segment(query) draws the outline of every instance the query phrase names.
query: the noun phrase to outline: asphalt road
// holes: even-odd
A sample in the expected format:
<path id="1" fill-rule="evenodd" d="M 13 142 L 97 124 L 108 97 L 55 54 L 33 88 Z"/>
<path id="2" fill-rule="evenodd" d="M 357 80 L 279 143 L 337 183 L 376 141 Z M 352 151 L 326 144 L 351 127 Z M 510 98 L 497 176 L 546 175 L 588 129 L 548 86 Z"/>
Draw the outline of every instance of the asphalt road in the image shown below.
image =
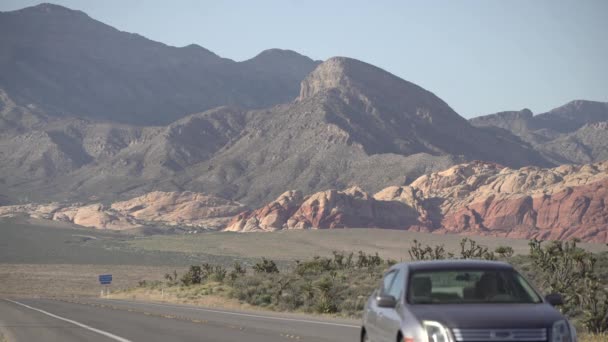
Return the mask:
<path id="1" fill-rule="evenodd" d="M 46 299 L 2 299 L 0 306 L 0 341 L 18 342 L 45 341 L 71 342 L 76 341 L 118 341 L 122 342 L 137 341 L 189 341 L 232 342 L 237 341 L 260 342 L 288 341 L 351 342 L 359 340 L 359 329 L 357 321 L 317 318 L 300 315 L 233 311 L 203 308 L 194 306 L 98 299 L 72 299 L 68 300 Z"/>

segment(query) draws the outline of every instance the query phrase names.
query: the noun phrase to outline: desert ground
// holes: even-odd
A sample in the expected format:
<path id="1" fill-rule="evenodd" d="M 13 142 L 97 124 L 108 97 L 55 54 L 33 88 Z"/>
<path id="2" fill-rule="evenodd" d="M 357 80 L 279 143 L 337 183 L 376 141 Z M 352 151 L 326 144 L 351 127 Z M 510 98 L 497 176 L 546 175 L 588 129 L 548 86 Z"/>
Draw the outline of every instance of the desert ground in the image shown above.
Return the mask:
<path id="1" fill-rule="evenodd" d="M 194 254 L 203 253 L 220 257 L 257 258 L 263 257 L 285 261 L 304 259 L 316 255 L 322 256 L 329 255 L 334 251 L 377 253 L 384 258 L 389 258 L 399 261 L 407 261 L 409 257 L 408 250 L 414 240 L 431 245 L 443 244 L 449 252 L 460 250 L 460 242 L 463 236 L 457 235 L 444 235 L 383 229 L 354 229 L 306 230 L 288 230 L 273 232 L 234 233 L 228 232 L 214 232 L 199 234 L 162 236 L 158 235 L 128 240 L 126 244 L 137 250 L 152 252 L 178 252 Z M 482 236 L 472 236 L 471 238 L 492 250 L 499 246 L 511 246 L 518 255 L 529 251 L 528 240 L 524 240 Z M 595 252 L 606 250 L 605 245 L 588 243 L 580 245 Z"/>
<path id="2" fill-rule="evenodd" d="M 404 261 L 409 259 L 408 250 L 414 239 L 426 244 L 444 244 L 447 250 L 458 251 L 461 236 L 372 229 L 300 230 L 265 233 L 239 233 L 217 232 L 178 235 L 150 234 L 143 232 L 117 232 L 87 228 L 66 224 L 20 218 L 0 219 L 0 296 L 98 296 L 101 289 L 97 279 L 98 274 L 113 273 L 112 291 L 134 287 L 142 280 L 159 280 L 167 273 L 175 271 L 182 273 L 189 265 L 207 262 L 229 266 L 235 261 L 252 264 L 263 257 L 275 260 L 280 267 L 289 267 L 293 261 L 308 258 L 315 255 L 323 256 L 330 255 L 333 251 L 378 253 L 381 257 Z M 511 246 L 516 254 L 528 252 L 528 241 L 491 237 L 474 237 L 476 241 L 492 249 L 501 245 Z M 593 252 L 607 250 L 604 244 L 581 244 Z"/>

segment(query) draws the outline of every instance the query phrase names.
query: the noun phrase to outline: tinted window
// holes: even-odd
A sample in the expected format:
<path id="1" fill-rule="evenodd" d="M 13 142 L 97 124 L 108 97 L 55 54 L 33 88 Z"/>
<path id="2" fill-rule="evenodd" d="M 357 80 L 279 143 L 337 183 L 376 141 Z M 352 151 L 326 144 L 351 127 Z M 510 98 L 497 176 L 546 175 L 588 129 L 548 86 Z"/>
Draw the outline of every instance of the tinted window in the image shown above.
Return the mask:
<path id="1" fill-rule="evenodd" d="M 484 270 L 468 269 L 466 270 L 450 270 L 422 271 L 416 272 L 411 275 L 408 287 L 408 301 L 413 304 L 457 303 L 540 303 L 541 299 L 527 282 L 517 272 L 510 270 Z"/>
<path id="2" fill-rule="evenodd" d="M 405 286 L 405 278 L 403 270 L 399 270 L 396 274 L 388 292 L 388 294 L 389 294 L 397 299 L 401 298 L 401 296 L 404 290 Z"/>

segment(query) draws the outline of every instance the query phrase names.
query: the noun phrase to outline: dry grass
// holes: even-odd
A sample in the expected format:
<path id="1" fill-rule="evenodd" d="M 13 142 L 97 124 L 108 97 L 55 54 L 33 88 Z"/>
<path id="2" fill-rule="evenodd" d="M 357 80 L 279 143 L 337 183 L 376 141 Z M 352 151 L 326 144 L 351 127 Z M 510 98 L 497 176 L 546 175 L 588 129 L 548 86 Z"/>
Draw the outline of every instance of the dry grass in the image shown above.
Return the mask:
<path id="1" fill-rule="evenodd" d="M 148 301 L 182 304 L 190 304 L 202 306 L 210 308 L 217 308 L 243 310 L 255 310 L 259 311 L 260 307 L 254 307 L 246 303 L 242 303 L 235 299 L 228 298 L 219 293 L 227 290 L 226 286 L 216 283 L 208 283 L 206 284 L 187 287 L 171 287 L 162 289 L 160 288 L 134 288 L 112 294 L 110 297 L 116 299 L 122 299 Z"/>
<path id="2" fill-rule="evenodd" d="M 197 285 L 193 285 L 188 287 L 174 287 L 164 288 L 161 292 L 161 287 L 155 288 L 134 288 L 114 293 L 110 295 L 110 299 L 118 299 L 176 304 L 198 305 L 207 308 L 226 309 L 233 310 L 246 311 L 254 313 L 263 313 L 267 315 L 274 315 L 278 314 L 283 317 L 304 318 L 309 318 L 313 317 L 336 320 L 340 320 L 351 323 L 355 322 L 359 323 L 360 317 L 346 317 L 335 314 L 331 314 L 307 313 L 294 311 L 277 313 L 277 311 L 266 307 L 254 306 L 212 291 L 223 291 L 228 289 L 227 286 L 215 282 Z"/>
<path id="3" fill-rule="evenodd" d="M 605 334 L 597 334 L 593 335 L 589 334 L 581 334 L 578 339 L 579 342 L 604 342 L 608 341 L 608 334 L 604 333 Z"/>
<path id="4" fill-rule="evenodd" d="M 59 264 L 0 264 L 0 296 L 21 297 L 25 296 L 30 297 L 96 296 L 100 294 L 101 287 L 98 282 L 98 274 L 113 274 L 113 283 L 111 289 L 116 290 L 131 288 L 137 285 L 140 280 L 159 280 L 163 278 L 164 274 L 172 271 L 176 268 L 167 266 L 159 267 L 154 266 L 108 265 L 81 265 Z M 182 268 L 177 271 L 183 272 Z"/>

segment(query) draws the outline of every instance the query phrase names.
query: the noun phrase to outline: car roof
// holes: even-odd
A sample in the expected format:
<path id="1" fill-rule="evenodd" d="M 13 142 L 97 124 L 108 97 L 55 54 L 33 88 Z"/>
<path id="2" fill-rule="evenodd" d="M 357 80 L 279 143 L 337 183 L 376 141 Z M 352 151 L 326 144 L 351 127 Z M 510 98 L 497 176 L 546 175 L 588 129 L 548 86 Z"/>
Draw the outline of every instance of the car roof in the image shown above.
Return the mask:
<path id="1" fill-rule="evenodd" d="M 395 267 L 405 267 L 412 271 L 431 271 L 444 270 L 475 269 L 484 269 L 513 270 L 513 266 L 505 262 L 484 260 L 464 259 L 451 259 L 449 260 L 435 260 L 419 261 L 407 262 L 395 265 Z"/>

